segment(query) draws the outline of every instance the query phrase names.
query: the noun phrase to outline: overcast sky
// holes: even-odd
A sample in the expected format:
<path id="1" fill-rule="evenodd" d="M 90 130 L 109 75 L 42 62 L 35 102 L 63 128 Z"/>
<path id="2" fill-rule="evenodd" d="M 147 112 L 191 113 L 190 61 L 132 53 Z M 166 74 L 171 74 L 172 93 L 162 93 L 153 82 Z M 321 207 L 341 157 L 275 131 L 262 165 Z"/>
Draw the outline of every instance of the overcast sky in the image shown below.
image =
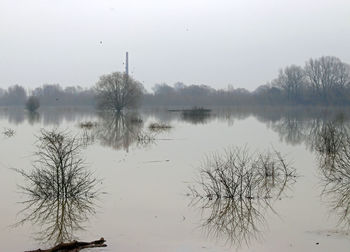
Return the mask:
<path id="1" fill-rule="evenodd" d="M 149 89 L 156 83 L 165 82 L 169 84 L 179 81 L 189 84 L 204 84 L 219 88 L 224 88 L 231 85 L 252 90 L 276 77 L 279 68 L 292 64 L 304 65 L 306 59 L 329 55 L 337 56 L 350 64 L 350 0 L 173 0 L 27 0 L 0 0 L 0 87 L 18 84 L 28 87 L 34 87 L 47 83 L 59 83 L 64 86 L 79 85 L 86 87 L 93 86 L 101 75 L 124 70 L 125 52 L 129 52 L 131 74 Z"/>

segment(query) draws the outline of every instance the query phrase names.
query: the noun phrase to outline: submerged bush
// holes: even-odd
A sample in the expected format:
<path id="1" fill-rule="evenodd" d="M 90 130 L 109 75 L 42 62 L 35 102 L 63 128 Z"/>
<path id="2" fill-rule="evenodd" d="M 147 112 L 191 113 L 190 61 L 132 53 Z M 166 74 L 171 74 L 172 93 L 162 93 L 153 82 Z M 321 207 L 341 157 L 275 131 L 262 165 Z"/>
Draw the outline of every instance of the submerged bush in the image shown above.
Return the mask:
<path id="1" fill-rule="evenodd" d="M 284 159 L 278 151 L 262 153 L 250 153 L 247 148 L 237 148 L 226 149 L 225 155 L 214 154 L 206 158 L 203 163 L 200 172 L 200 177 L 195 186 L 190 189 L 195 196 L 205 197 L 210 199 L 219 198 L 241 199 L 246 198 L 250 199 L 271 197 L 273 193 L 278 193 L 274 196 L 279 195 L 289 177 L 295 177 L 295 171 Z"/>
<path id="2" fill-rule="evenodd" d="M 8 128 L 4 128 L 3 134 L 7 137 L 11 137 L 15 135 L 15 130 Z"/>
<path id="3" fill-rule="evenodd" d="M 79 125 L 80 128 L 85 129 L 92 129 L 92 128 L 97 126 L 97 123 L 95 122 L 88 121 L 84 122 L 81 122 Z"/>
<path id="4" fill-rule="evenodd" d="M 171 129 L 172 127 L 172 126 L 166 123 L 159 122 L 161 123 L 153 122 L 155 123 L 151 123 L 148 127 L 150 131 L 157 132 L 166 131 Z"/>
<path id="5" fill-rule="evenodd" d="M 42 231 L 38 234 L 40 239 L 51 242 L 55 245 L 59 243 L 72 240 L 76 231 L 83 228 L 81 223 L 88 220 L 89 214 L 94 214 L 94 201 L 98 196 L 98 191 L 96 187 L 99 181 L 85 168 L 83 160 L 80 155 L 80 151 L 82 146 L 81 140 L 66 133 L 62 132 L 41 130 L 41 134 L 38 138 L 37 150 L 35 154 L 36 159 L 33 164 L 33 169 L 19 170 L 15 170 L 25 178 L 25 184 L 19 187 L 26 197 L 26 200 L 22 202 L 25 207 L 21 212 L 24 216 L 17 224 L 21 224 L 29 221 L 33 224 L 40 225 Z"/>
<path id="6" fill-rule="evenodd" d="M 258 240 L 262 234 L 261 229 L 266 223 L 264 215 L 268 210 L 275 212 L 272 207 L 272 201 L 283 198 L 286 187 L 295 182 L 295 171 L 277 151 L 258 153 L 259 152 L 252 153 L 246 148 L 237 148 L 226 149 L 225 154 L 214 154 L 207 156 L 202 164 L 200 171 L 199 178 L 193 185 L 189 187 L 190 191 L 189 195 L 192 199 L 190 205 L 195 206 L 199 205 L 201 211 L 202 221 L 202 227 L 206 232 L 209 237 L 222 238 L 238 248 L 244 243 L 248 245 L 253 240 Z"/>

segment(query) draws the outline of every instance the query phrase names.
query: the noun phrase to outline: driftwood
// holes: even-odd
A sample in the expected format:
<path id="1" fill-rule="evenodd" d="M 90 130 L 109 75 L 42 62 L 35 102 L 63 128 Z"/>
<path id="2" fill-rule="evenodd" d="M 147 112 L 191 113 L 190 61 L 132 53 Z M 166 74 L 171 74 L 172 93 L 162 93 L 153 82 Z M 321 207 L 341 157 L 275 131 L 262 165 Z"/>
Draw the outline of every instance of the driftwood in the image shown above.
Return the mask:
<path id="1" fill-rule="evenodd" d="M 108 245 L 104 244 L 107 241 L 102 238 L 100 239 L 95 241 L 89 242 L 84 242 L 74 241 L 66 243 L 61 243 L 50 249 L 43 250 L 39 249 L 30 251 L 24 251 L 27 252 L 60 252 L 58 251 L 67 252 L 77 252 L 81 250 L 86 248 L 105 247 Z"/>

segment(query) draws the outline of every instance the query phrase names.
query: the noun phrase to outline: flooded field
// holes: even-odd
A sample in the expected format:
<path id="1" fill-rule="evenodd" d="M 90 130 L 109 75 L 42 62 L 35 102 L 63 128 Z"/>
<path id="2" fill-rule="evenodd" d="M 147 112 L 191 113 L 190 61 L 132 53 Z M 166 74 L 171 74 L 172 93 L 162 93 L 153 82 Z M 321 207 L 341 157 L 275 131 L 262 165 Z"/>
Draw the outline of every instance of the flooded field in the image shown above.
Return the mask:
<path id="1" fill-rule="evenodd" d="M 37 113 L 31 114 L 21 109 L 11 108 L 0 108 L 0 172 L 0 223 L 1 251 L 12 252 L 49 248 L 59 243 L 73 240 L 90 241 L 104 238 L 108 246 L 92 250 L 97 251 L 174 251 L 178 252 L 197 251 L 348 251 L 350 244 L 350 114 L 340 109 L 307 109 L 302 107 L 293 109 L 256 108 L 216 109 L 199 113 L 185 113 L 177 110 L 147 109 L 121 114 L 101 113 L 87 109 L 69 108 L 43 109 Z"/>

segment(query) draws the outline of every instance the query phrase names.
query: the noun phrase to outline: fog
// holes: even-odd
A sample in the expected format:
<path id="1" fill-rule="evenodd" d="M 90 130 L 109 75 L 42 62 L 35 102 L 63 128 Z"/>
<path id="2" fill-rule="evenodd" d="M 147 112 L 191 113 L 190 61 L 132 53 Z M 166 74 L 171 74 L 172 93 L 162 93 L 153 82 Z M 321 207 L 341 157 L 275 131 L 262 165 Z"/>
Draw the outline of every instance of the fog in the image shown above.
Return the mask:
<path id="1" fill-rule="evenodd" d="M 326 55 L 333 55 L 346 62 L 350 62 L 348 46 L 350 42 L 350 31 L 348 27 L 350 19 L 350 2 L 345 0 L 314 0 L 304 1 L 298 0 L 238 1 L 182 0 L 172 1 L 148 0 L 114 1 L 110 0 L 90 1 L 77 0 L 47 1 L 1 0 L 0 17 L 0 87 L 5 88 L 17 84 L 29 88 L 34 88 L 46 83 L 60 83 L 63 87 L 74 86 L 90 87 L 96 83 L 99 76 L 124 69 L 123 63 L 126 51 L 129 51 L 131 75 L 142 83 L 149 92 L 155 83 L 174 83 L 179 81 L 192 85 L 204 84 L 219 89 L 231 85 L 235 88 L 241 87 L 251 91 L 274 78 L 281 67 L 292 64 L 303 65 L 307 59 L 320 57 Z"/>

